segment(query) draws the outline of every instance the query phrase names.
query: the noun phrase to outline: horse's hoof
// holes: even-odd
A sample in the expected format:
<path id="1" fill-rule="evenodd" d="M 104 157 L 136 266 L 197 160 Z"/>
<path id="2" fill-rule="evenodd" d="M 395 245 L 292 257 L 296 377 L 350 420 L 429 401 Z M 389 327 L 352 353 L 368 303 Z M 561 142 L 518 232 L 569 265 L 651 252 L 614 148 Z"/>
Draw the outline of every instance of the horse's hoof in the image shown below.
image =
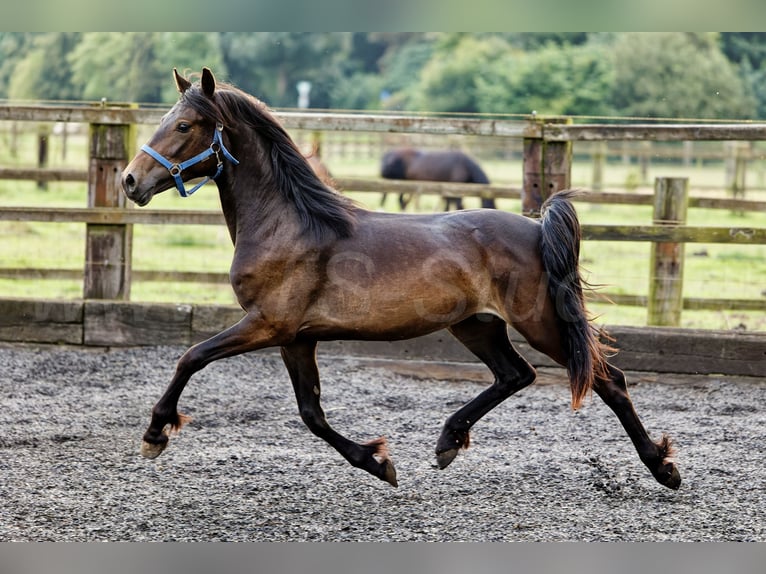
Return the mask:
<path id="1" fill-rule="evenodd" d="M 159 444 L 150 443 L 146 441 L 142 441 L 141 449 L 140 451 L 142 456 L 149 459 L 153 459 L 159 456 L 164 450 L 167 444 L 167 441 Z"/>
<path id="2" fill-rule="evenodd" d="M 450 449 L 442 452 L 438 452 L 436 455 L 438 468 L 440 469 L 444 469 L 454 460 L 458 453 L 460 449 Z"/>
<path id="3" fill-rule="evenodd" d="M 658 480 L 661 484 L 671 489 L 675 490 L 679 489 L 681 482 L 681 477 L 679 472 L 677 468 L 674 463 L 672 466 L 672 470 L 669 475 L 662 480 Z"/>
<path id="4" fill-rule="evenodd" d="M 386 460 L 383 464 L 384 468 L 384 474 L 381 478 L 387 482 L 394 487 L 398 487 L 398 485 L 395 468 L 393 464 L 390 460 Z"/>

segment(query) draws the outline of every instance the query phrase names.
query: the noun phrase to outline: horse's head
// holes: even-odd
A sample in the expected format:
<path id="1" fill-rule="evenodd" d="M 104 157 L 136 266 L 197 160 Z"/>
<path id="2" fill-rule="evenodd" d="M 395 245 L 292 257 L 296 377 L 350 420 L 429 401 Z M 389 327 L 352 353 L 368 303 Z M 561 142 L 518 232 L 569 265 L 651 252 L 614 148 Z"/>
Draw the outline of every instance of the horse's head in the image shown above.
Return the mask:
<path id="1" fill-rule="evenodd" d="M 420 153 L 412 148 L 402 148 L 389 151 L 383 157 L 381 164 L 381 177 L 388 179 L 407 179 L 407 170 L 411 161 Z"/>
<path id="2" fill-rule="evenodd" d="M 197 190 L 201 184 L 187 191 L 184 186 L 184 182 L 198 177 L 215 178 L 222 172 L 224 159 L 238 164 L 225 147 L 222 137 L 223 125 L 216 119 L 215 94 L 216 82 L 211 71 L 204 67 L 199 85 L 194 85 L 174 69 L 175 82 L 181 96 L 179 100 L 163 118 L 158 129 L 122 173 L 122 187 L 128 198 L 141 206 L 147 205 L 154 195 L 175 186 L 183 197 Z"/>

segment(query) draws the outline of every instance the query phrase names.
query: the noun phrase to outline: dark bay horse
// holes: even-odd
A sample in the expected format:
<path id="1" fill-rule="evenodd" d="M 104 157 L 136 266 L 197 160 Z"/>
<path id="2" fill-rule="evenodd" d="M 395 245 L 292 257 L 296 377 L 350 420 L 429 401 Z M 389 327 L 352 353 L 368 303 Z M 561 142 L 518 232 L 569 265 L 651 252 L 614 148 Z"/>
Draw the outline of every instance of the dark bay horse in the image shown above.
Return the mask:
<path id="1" fill-rule="evenodd" d="M 388 179 L 433 181 L 467 183 L 479 183 L 488 184 L 489 180 L 486 174 L 475 160 L 462 151 L 425 151 L 408 147 L 391 150 L 384 154 L 381 164 L 381 177 Z M 462 197 L 445 197 L 445 205 L 444 209 L 448 211 L 452 207 L 459 210 L 463 208 Z M 494 198 L 488 197 L 481 197 L 481 206 L 485 208 L 495 208 Z M 410 199 L 402 193 L 399 198 L 400 207 L 404 211 Z M 382 199 L 384 203 L 386 195 L 384 194 Z"/>
<path id="2" fill-rule="evenodd" d="M 331 339 L 394 340 L 415 337 L 446 328 L 491 369 L 495 382 L 446 419 L 435 449 L 438 466 L 444 469 L 469 442 L 469 430 L 487 412 L 535 380 L 535 369 L 512 347 L 507 330 L 511 324 L 531 345 L 567 368 L 574 408 L 578 408 L 592 388 L 616 413 L 642 460 L 659 483 L 677 489 L 682 479 L 671 457 L 671 440 L 666 436 L 653 442 L 632 406 L 623 373 L 606 361 L 607 344 L 588 320 L 578 266 L 580 230 L 569 190 L 549 197 L 540 222 L 504 211 L 482 209 L 433 214 L 391 214 L 365 210 L 320 181 L 287 133 L 259 100 L 229 85 L 217 82 L 207 68 L 195 84 L 174 72 L 180 98 L 122 174 L 123 191 L 138 205 L 146 206 L 154 195 L 175 186 L 185 195 L 184 181 L 202 176 L 215 179 L 226 222 L 235 248 L 229 277 L 245 315 L 239 323 L 194 346 L 181 357 L 167 389 L 152 410 L 151 421 L 143 437 L 142 454 L 153 459 L 167 446 L 169 435 L 188 420 L 176 408 L 189 377 L 213 361 L 266 347 L 280 347 L 303 421 L 313 433 L 325 440 L 352 464 L 395 486 L 397 476 L 383 437 L 361 444 L 347 439 L 330 426 L 320 404 L 320 383 L 316 360 L 317 342 Z"/>

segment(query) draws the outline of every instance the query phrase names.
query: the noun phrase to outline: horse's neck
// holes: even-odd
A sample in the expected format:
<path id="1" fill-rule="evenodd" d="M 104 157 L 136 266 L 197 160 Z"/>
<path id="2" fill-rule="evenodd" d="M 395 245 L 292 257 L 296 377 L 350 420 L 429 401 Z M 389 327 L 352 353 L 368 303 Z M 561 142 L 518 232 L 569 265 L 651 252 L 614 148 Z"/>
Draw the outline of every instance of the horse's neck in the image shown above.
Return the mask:
<path id="1" fill-rule="evenodd" d="M 273 189 L 273 181 L 269 175 L 255 172 L 246 172 L 235 178 L 223 177 L 219 183 L 219 193 L 223 213 L 234 247 L 246 241 L 258 243 L 272 236 L 276 229 L 285 234 L 290 225 L 282 225 L 289 221 L 290 208 L 280 194 Z"/>
<path id="2" fill-rule="evenodd" d="M 236 238 L 238 225 L 237 222 L 237 210 L 234 203 L 229 198 L 227 193 L 221 189 L 221 186 L 219 182 L 219 196 L 225 221 L 233 244 L 236 245 Z"/>

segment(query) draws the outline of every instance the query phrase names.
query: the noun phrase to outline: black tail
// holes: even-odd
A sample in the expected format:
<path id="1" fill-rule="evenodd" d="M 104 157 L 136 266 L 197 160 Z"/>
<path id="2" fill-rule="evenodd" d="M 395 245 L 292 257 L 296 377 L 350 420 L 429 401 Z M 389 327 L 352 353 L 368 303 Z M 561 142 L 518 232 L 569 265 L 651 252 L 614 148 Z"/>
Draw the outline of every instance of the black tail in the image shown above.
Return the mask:
<path id="1" fill-rule="evenodd" d="M 610 348 L 599 341 L 598 333 L 591 324 L 585 305 L 583 287 L 587 285 L 581 277 L 579 269 L 580 227 L 576 212 L 570 198 L 578 193 L 572 190 L 565 190 L 552 195 L 543 205 L 541 211 L 542 238 L 541 247 L 543 264 L 548 276 L 548 292 L 555 306 L 561 328 L 562 337 L 567 353 L 567 369 L 570 380 L 573 408 L 577 409 L 592 386 L 595 378 L 606 375 L 606 353 Z"/>

